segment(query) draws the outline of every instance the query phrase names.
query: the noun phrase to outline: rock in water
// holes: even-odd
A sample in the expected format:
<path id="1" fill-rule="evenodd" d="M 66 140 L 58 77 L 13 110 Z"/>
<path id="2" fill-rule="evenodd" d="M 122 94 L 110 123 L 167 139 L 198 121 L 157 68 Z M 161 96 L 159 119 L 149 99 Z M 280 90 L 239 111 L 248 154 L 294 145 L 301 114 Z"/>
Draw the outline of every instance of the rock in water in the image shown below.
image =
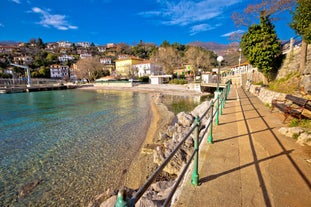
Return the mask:
<path id="1" fill-rule="evenodd" d="M 38 179 L 33 182 L 29 183 L 28 183 L 21 188 L 18 192 L 18 197 L 21 198 L 25 197 L 26 196 L 32 192 L 33 192 L 36 187 L 42 182 L 42 179 Z"/>

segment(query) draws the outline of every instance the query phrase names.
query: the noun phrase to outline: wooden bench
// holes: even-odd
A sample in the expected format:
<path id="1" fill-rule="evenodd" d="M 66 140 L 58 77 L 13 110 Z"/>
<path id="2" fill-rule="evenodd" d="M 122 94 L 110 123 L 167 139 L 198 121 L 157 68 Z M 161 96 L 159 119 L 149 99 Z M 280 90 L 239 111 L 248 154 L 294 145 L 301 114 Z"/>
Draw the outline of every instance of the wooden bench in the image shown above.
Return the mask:
<path id="1" fill-rule="evenodd" d="M 273 108 L 277 108 L 281 111 L 282 111 L 285 117 L 283 121 L 283 123 L 285 122 L 289 115 L 290 116 L 291 116 L 299 118 L 301 121 L 302 117 L 302 113 L 304 109 L 311 111 L 311 100 L 306 99 L 290 95 L 289 94 L 285 96 L 285 100 L 281 100 L 273 99 L 272 102 L 272 107 L 271 112 L 275 109 Z"/>

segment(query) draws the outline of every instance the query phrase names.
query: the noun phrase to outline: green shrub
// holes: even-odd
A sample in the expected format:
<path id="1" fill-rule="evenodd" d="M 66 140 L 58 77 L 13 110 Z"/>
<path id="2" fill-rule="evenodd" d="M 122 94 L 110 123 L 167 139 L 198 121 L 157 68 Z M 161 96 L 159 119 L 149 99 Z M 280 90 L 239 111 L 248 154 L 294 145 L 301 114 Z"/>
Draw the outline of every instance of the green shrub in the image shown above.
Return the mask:
<path id="1" fill-rule="evenodd" d="M 259 82 L 253 82 L 252 85 L 263 85 L 263 82 L 261 81 Z"/>
<path id="2" fill-rule="evenodd" d="M 140 82 L 148 83 L 149 81 L 149 77 L 147 76 L 143 76 L 138 78 Z"/>
<path id="3" fill-rule="evenodd" d="M 291 127 L 297 127 L 299 124 L 299 120 L 298 119 L 295 119 L 291 120 L 291 121 L 289 125 Z"/>
<path id="4" fill-rule="evenodd" d="M 183 79 L 174 79 L 169 82 L 171 84 L 187 84 L 188 83 L 187 80 Z"/>
<path id="5" fill-rule="evenodd" d="M 295 118 L 296 119 L 291 120 L 291 122 L 289 124 L 290 127 L 300 127 L 306 130 L 306 131 L 310 131 L 311 129 L 311 120 L 309 119 L 304 119 L 300 120 Z"/>
<path id="6" fill-rule="evenodd" d="M 293 139 L 298 139 L 299 135 L 300 134 L 294 133 L 292 136 Z"/>

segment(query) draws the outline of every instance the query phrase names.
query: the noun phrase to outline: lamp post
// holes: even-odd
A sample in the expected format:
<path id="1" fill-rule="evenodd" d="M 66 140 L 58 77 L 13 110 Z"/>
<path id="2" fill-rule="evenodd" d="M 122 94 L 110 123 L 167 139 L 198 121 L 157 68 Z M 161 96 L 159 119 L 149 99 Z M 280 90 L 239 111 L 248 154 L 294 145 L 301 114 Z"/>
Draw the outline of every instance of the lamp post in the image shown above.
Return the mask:
<path id="1" fill-rule="evenodd" d="M 222 62 L 224 58 L 221 56 L 219 56 L 217 57 L 218 67 L 217 82 L 217 90 L 215 91 L 219 92 L 219 88 L 220 76 L 220 70 L 221 62 Z"/>
<path id="2" fill-rule="evenodd" d="M 242 72 L 240 67 L 241 63 L 241 54 L 242 50 L 243 49 L 239 48 L 239 65 L 240 79 L 240 84 L 242 87 Z"/>

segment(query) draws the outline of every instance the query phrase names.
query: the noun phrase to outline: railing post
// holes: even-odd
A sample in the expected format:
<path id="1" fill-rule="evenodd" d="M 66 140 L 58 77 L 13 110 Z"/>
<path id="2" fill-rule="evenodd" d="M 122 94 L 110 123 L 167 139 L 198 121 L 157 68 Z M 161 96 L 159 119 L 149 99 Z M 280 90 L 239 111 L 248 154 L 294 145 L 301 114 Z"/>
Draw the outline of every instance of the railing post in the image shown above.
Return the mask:
<path id="1" fill-rule="evenodd" d="M 216 112 L 216 117 L 215 122 L 216 126 L 219 125 L 219 93 L 217 93 L 217 97 Z"/>
<path id="2" fill-rule="evenodd" d="M 222 93 L 220 95 L 220 113 L 218 114 L 222 115 L 222 112 L 224 104 L 224 91 L 222 91 Z"/>
<path id="3" fill-rule="evenodd" d="M 213 121 L 214 117 L 213 116 L 214 102 L 212 99 L 210 102 L 210 107 L 211 105 L 210 110 L 211 110 L 210 115 L 210 126 L 208 139 L 208 143 L 213 143 Z"/>
<path id="4" fill-rule="evenodd" d="M 199 176 L 198 172 L 198 168 L 199 150 L 199 127 L 200 123 L 199 116 L 196 116 L 196 117 L 194 122 L 196 126 L 194 132 L 194 148 L 195 152 L 194 161 L 194 169 L 192 175 L 191 183 L 196 186 L 198 186 Z"/>
<path id="5" fill-rule="evenodd" d="M 226 87 L 224 89 L 224 104 L 222 105 L 225 105 L 226 103 L 227 97 L 227 93 L 228 89 L 226 84 Z M 223 106 L 223 107 L 224 107 L 225 106 Z"/>

